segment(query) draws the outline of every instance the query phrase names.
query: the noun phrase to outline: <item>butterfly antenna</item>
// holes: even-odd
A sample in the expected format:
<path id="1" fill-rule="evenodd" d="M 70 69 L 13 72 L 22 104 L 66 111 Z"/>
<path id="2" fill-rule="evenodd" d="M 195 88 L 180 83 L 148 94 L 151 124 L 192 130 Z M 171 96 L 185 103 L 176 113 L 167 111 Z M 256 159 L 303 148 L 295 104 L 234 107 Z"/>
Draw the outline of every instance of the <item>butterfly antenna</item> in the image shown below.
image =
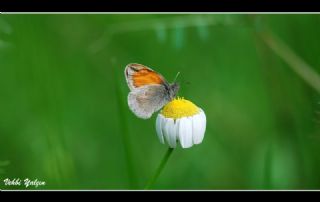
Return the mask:
<path id="1" fill-rule="evenodd" d="M 175 83 L 177 78 L 178 78 L 178 77 L 180 73 L 179 71 L 176 75 L 173 83 Z"/>

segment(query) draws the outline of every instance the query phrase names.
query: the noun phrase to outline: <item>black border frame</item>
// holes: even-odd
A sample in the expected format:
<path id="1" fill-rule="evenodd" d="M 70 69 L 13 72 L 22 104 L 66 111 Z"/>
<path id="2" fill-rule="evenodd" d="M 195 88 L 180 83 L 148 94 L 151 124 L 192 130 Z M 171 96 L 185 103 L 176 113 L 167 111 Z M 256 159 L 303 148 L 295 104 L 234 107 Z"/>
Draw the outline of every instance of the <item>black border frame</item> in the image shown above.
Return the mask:
<path id="1" fill-rule="evenodd" d="M 320 0 L 248 0 L 160 0 L 158 1 L 136 0 L 87 0 L 13 0 L 4 0 L 0 2 L 0 12 L 78 12 L 320 12 Z"/>

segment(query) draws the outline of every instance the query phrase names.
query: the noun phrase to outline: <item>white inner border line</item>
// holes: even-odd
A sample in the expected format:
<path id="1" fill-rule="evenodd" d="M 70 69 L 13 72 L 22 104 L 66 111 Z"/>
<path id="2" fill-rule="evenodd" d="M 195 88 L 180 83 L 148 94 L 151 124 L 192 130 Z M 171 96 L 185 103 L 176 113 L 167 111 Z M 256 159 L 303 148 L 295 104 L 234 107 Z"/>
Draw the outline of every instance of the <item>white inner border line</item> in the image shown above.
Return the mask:
<path id="1" fill-rule="evenodd" d="M 0 12 L 2 14 L 120 14 L 118 15 L 127 14 L 320 14 L 320 12 Z"/>

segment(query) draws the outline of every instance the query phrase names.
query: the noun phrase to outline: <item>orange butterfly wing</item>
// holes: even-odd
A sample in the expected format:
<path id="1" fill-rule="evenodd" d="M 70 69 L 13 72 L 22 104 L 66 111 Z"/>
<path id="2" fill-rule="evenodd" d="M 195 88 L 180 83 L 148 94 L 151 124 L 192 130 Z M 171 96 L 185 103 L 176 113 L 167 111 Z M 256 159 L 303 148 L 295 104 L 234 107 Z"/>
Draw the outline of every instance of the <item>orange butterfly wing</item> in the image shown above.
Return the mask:
<path id="1" fill-rule="evenodd" d="M 165 82 L 162 76 L 162 75 L 143 65 L 139 64 L 130 64 L 128 65 L 127 66 L 125 72 L 129 87 L 137 88 L 145 85 L 160 84 L 166 83 Z"/>
<path id="2" fill-rule="evenodd" d="M 156 73 L 155 72 L 148 69 L 142 69 L 140 70 L 134 74 L 133 75 L 133 85 L 136 87 L 145 86 L 143 85 L 158 84 L 162 84 L 163 82 L 162 78 Z"/>

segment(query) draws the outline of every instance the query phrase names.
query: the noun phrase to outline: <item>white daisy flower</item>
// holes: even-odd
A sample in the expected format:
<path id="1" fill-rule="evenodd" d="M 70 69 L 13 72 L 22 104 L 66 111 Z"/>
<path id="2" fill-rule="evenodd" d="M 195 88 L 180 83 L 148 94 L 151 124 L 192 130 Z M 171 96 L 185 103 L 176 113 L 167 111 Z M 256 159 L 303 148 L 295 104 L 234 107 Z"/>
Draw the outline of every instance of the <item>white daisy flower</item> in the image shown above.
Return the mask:
<path id="1" fill-rule="evenodd" d="M 170 148 L 175 148 L 177 143 L 180 142 L 182 148 L 189 148 L 196 144 L 200 144 L 204 137 L 206 126 L 206 117 L 202 109 L 198 107 L 190 101 L 186 100 L 182 98 L 176 98 L 167 104 L 158 115 L 156 121 L 156 128 L 157 134 L 161 143 L 163 144 L 166 142 Z"/>

